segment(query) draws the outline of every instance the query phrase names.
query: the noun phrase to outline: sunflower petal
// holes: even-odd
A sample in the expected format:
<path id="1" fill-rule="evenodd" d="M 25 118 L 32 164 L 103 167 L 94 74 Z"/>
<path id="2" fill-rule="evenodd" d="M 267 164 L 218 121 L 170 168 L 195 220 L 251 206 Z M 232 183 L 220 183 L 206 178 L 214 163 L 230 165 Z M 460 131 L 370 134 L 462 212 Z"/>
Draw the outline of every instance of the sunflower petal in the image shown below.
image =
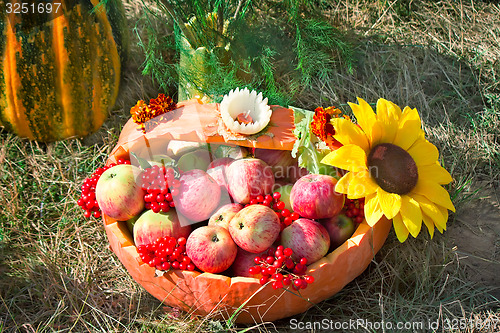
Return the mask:
<path id="1" fill-rule="evenodd" d="M 386 191 L 379 187 L 377 190 L 377 193 L 379 204 L 384 214 L 388 219 L 392 219 L 400 211 L 401 205 L 401 196 L 395 193 L 390 193 Z"/>
<path id="2" fill-rule="evenodd" d="M 444 217 L 444 224 L 440 225 L 440 227 L 444 230 L 446 230 L 446 224 L 448 220 L 448 210 L 446 208 L 439 206 L 437 206 L 441 213 Z"/>
<path id="3" fill-rule="evenodd" d="M 437 225 L 435 225 L 436 229 L 442 234 L 443 234 L 444 230 L 440 227 Z"/>
<path id="4" fill-rule="evenodd" d="M 409 232 L 402 220 L 401 214 L 397 214 L 393 219 L 394 230 L 399 241 L 402 243 L 406 240 L 409 234 Z"/>
<path id="5" fill-rule="evenodd" d="M 422 215 L 422 219 L 428 230 L 429 234 L 432 240 L 434 233 L 434 224 L 432 219 L 424 213 Z"/>
<path id="6" fill-rule="evenodd" d="M 415 162 L 417 166 L 422 166 L 435 164 L 439 157 L 439 152 L 437 148 L 431 143 L 424 139 L 419 139 L 407 150 Z"/>
<path id="7" fill-rule="evenodd" d="M 335 191 L 339 193 L 342 193 L 347 194 L 348 192 L 349 183 L 350 183 L 354 174 L 353 172 L 348 172 L 348 173 L 338 180 L 336 185 L 335 187 Z"/>
<path id="8" fill-rule="evenodd" d="M 361 127 L 366 135 L 369 141 L 373 145 L 377 143 L 382 135 L 381 125 L 377 119 L 377 117 L 371 106 L 367 102 L 360 98 L 358 98 L 359 105 L 353 103 L 349 103 L 350 106 L 356 118 L 357 122 Z"/>
<path id="9" fill-rule="evenodd" d="M 334 138 L 338 141 L 344 145 L 354 144 L 359 146 L 368 153 L 370 148 L 369 142 L 367 136 L 360 127 L 353 123 L 349 120 L 344 118 L 333 118 L 331 122 L 335 130 Z"/>
<path id="10" fill-rule="evenodd" d="M 349 199 L 358 199 L 364 197 L 368 195 L 376 192 L 379 187 L 372 178 L 367 170 L 362 170 L 362 171 L 355 173 L 350 179 L 348 187 L 347 195 Z"/>
<path id="11" fill-rule="evenodd" d="M 441 229 L 446 229 L 447 214 L 445 216 L 439 206 L 435 204 L 428 199 L 424 196 L 416 193 L 411 193 L 410 196 L 416 200 L 419 204 L 421 209 L 424 214 L 431 218 L 432 222 L 436 225 L 441 227 Z"/>
<path id="12" fill-rule="evenodd" d="M 365 152 L 362 148 L 357 145 L 349 144 L 350 145 L 345 145 L 336 150 L 332 151 L 321 160 L 321 163 L 331 165 L 345 170 L 357 172 L 366 169 L 367 156 Z"/>
<path id="13" fill-rule="evenodd" d="M 455 212 L 455 208 L 452 203 L 449 194 L 445 189 L 435 182 L 424 179 L 419 179 L 415 187 L 412 191 L 412 193 L 420 194 L 424 196 L 432 202 L 438 205 L 446 208 L 454 212 Z"/>
<path id="14" fill-rule="evenodd" d="M 384 99 L 379 99 L 377 102 L 377 117 L 383 130 L 382 136 L 380 140 L 381 143 L 392 143 L 394 140 L 397 132 L 399 120 L 401 115 L 401 110 L 392 103 Z"/>
<path id="15" fill-rule="evenodd" d="M 365 198 L 365 204 L 364 208 L 365 216 L 367 223 L 369 226 L 373 226 L 379 221 L 383 214 L 382 210 L 381 210 L 379 205 L 378 200 L 376 193 L 369 195 Z"/>
<path id="16" fill-rule="evenodd" d="M 439 163 L 418 166 L 418 174 L 420 178 L 435 182 L 442 185 L 450 183 L 453 179 L 447 170 L 440 166 Z"/>
<path id="17" fill-rule="evenodd" d="M 410 233 L 413 237 L 417 237 L 421 229 L 422 221 L 422 214 L 421 209 L 417 201 L 410 197 L 405 195 L 400 198 L 402 199 L 401 206 L 401 210 L 400 212 L 403 222 Z"/>
<path id="18" fill-rule="evenodd" d="M 397 145 L 406 150 L 408 150 L 422 134 L 421 123 L 420 117 L 417 110 L 405 107 L 402 114 L 397 131 L 393 144 Z"/>

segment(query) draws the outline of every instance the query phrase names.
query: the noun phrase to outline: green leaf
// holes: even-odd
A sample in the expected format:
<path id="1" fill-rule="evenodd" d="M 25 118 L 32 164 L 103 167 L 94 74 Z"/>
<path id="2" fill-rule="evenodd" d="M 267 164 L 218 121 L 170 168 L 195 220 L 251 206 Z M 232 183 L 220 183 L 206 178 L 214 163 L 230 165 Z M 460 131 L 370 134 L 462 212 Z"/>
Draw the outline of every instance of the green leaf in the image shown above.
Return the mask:
<path id="1" fill-rule="evenodd" d="M 131 155 L 138 161 L 141 168 L 142 169 L 144 170 L 151 167 L 151 164 L 146 160 L 142 158 L 137 156 L 134 152 L 131 152 L 130 155 Z"/>
<path id="2" fill-rule="evenodd" d="M 321 161 L 328 152 L 322 153 L 317 149 L 313 141 L 314 135 L 311 134 L 310 129 L 310 125 L 313 120 L 314 112 L 291 106 L 288 107 L 294 111 L 295 125 L 294 134 L 296 138 L 291 154 L 293 158 L 297 158 L 299 167 L 306 168 L 310 173 L 317 174 L 324 174 L 334 176 L 336 176 L 336 169 L 328 165 L 322 164 Z"/>
<path id="3" fill-rule="evenodd" d="M 294 134 L 296 138 L 291 154 L 293 158 L 297 158 L 297 154 L 301 147 L 308 147 L 311 145 L 310 124 L 313 120 L 314 112 L 291 106 L 288 107 L 294 111 L 295 125 Z"/>

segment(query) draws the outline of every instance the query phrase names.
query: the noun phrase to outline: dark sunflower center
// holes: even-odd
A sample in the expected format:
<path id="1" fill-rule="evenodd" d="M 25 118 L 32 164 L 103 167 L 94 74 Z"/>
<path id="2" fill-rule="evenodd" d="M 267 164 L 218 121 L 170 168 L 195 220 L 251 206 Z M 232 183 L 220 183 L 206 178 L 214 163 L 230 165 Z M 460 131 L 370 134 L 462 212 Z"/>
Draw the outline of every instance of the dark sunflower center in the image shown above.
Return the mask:
<path id="1" fill-rule="evenodd" d="M 385 191 L 402 195 L 408 193 L 416 186 L 418 178 L 418 170 L 415 162 L 409 153 L 400 147 L 389 143 L 385 143 L 375 146 L 371 151 L 367 160 L 371 176 L 375 179 L 378 185 Z"/>

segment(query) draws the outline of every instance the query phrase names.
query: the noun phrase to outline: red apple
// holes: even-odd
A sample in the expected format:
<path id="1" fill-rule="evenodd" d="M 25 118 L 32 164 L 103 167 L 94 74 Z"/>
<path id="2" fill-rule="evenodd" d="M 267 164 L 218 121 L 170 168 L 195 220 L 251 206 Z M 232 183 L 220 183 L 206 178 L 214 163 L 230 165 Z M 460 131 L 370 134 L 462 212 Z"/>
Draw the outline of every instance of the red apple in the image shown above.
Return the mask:
<path id="1" fill-rule="evenodd" d="M 186 252 L 188 256 L 197 267 L 204 272 L 217 273 L 224 271 L 230 267 L 233 263 L 237 254 L 237 247 L 227 230 L 219 226 L 204 226 L 196 229 L 191 233 L 187 239 L 186 248 Z"/>
<path id="2" fill-rule="evenodd" d="M 288 178 L 288 169 L 297 164 L 295 159 L 291 156 L 291 152 L 287 150 L 261 149 L 256 148 L 254 154 L 255 158 L 261 159 L 272 168 L 275 178 Z"/>
<path id="3" fill-rule="evenodd" d="M 303 218 L 299 218 L 281 232 L 281 244 L 286 248 L 291 248 L 293 252 L 292 259 L 297 261 L 303 258 L 307 258 L 307 265 L 312 264 L 326 255 L 330 246 L 330 238 L 328 232 L 324 226 L 313 220 Z"/>
<path id="4" fill-rule="evenodd" d="M 302 177 L 309 174 L 308 170 L 305 168 L 299 167 L 298 164 L 295 164 L 287 169 L 287 179 L 292 183 L 294 183 Z"/>
<path id="5" fill-rule="evenodd" d="M 251 158 L 246 158 L 244 159 L 236 160 L 229 165 L 226 169 L 226 174 L 229 193 L 235 202 L 246 204 L 249 203 L 251 198 L 271 193 L 274 183 L 274 176 L 270 167 L 266 163 L 259 159 Z"/>
<path id="6" fill-rule="evenodd" d="M 214 179 L 208 175 L 205 171 L 196 169 L 182 173 L 179 179 L 181 184 L 179 188 L 179 195 L 174 196 L 175 207 L 179 212 L 193 223 L 207 220 L 218 206 L 221 195 L 220 187 Z"/>
<path id="7" fill-rule="evenodd" d="M 261 252 L 270 247 L 278 237 L 280 232 L 280 221 L 278 215 L 269 207 L 262 205 L 251 205 L 241 210 L 233 217 L 229 223 L 229 231 L 233 239 L 237 245 L 248 252 L 257 253 Z"/>
<path id="8" fill-rule="evenodd" d="M 120 221 L 125 221 L 139 214 L 144 208 L 144 202 L 143 198 L 145 194 L 141 187 L 136 181 L 141 171 L 138 167 L 131 165 L 121 164 L 108 169 L 100 177 L 96 185 L 96 199 L 102 212 L 113 219 Z"/>
<path id="9" fill-rule="evenodd" d="M 254 261 L 255 257 L 259 256 L 260 257 L 267 253 L 267 250 L 259 253 L 252 253 L 244 250 L 238 247 L 237 255 L 230 269 L 233 276 L 251 277 L 258 278 L 262 275 L 258 274 L 259 275 L 253 275 L 249 273 L 249 268 L 256 265 Z"/>
<path id="10" fill-rule="evenodd" d="M 318 221 L 325 227 L 329 234 L 330 238 L 330 249 L 334 250 L 352 236 L 355 230 L 355 224 L 352 219 L 348 217 L 343 214 L 339 214 L 330 218 Z"/>
<path id="11" fill-rule="evenodd" d="M 227 157 L 223 157 L 225 158 L 219 158 L 213 161 L 208 165 L 207 172 L 219 185 L 225 189 L 227 189 L 226 174 L 226 169 L 234 160 L 234 159 Z"/>
<path id="12" fill-rule="evenodd" d="M 310 174 L 300 178 L 293 186 L 290 196 L 290 200 L 293 210 L 301 216 L 310 219 L 317 219 L 328 218 L 334 216 L 340 212 L 344 204 L 344 195 L 335 191 L 335 187 L 337 180 L 333 177 L 326 175 Z"/>
<path id="13" fill-rule="evenodd" d="M 187 238 L 191 231 L 191 226 L 181 226 L 180 222 L 175 210 L 172 209 L 167 212 L 162 212 L 156 213 L 151 210 L 147 210 L 138 218 L 133 227 L 134 242 L 137 247 L 142 245 L 153 244 L 158 238 L 167 237 L 174 237 L 176 238 L 183 237 Z"/>
<path id="14" fill-rule="evenodd" d="M 241 210 L 243 209 L 243 205 L 235 203 L 231 203 L 222 206 L 211 216 L 208 222 L 208 225 L 218 225 L 228 230 L 230 220 Z"/>

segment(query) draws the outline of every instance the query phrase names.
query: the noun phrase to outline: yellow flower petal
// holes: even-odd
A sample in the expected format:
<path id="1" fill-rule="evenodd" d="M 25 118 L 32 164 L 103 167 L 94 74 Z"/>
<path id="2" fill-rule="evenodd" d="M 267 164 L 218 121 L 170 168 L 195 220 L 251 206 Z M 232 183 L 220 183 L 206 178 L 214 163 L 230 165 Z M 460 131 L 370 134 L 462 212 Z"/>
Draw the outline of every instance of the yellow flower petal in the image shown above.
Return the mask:
<path id="1" fill-rule="evenodd" d="M 372 144 L 370 148 L 374 145 L 378 143 L 382 134 L 381 124 L 379 122 L 375 113 L 372 108 L 367 102 L 360 98 L 358 98 L 359 105 L 353 103 L 349 103 L 350 106 L 356 118 L 357 122 L 361 127 L 366 135 L 370 143 Z"/>
<path id="2" fill-rule="evenodd" d="M 397 145 L 406 150 L 408 150 L 422 134 L 421 123 L 420 117 L 417 110 L 406 107 L 404 108 L 401 118 L 393 144 Z"/>
<path id="3" fill-rule="evenodd" d="M 435 204 L 428 199 L 424 196 L 416 193 L 412 193 L 409 195 L 418 202 L 423 213 L 430 217 L 433 223 L 434 224 L 441 227 L 441 229 L 446 229 L 447 213 L 445 217 L 440 209 L 438 205 Z"/>
<path id="4" fill-rule="evenodd" d="M 358 199 L 364 197 L 377 191 L 379 187 L 369 174 L 368 170 L 363 170 L 359 172 L 356 172 L 350 179 L 348 187 L 347 195 L 349 199 Z"/>
<path id="5" fill-rule="evenodd" d="M 344 118 L 333 118 L 331 122 L 335 130 L 334 138 L 338 141 L 344 145 L 354 144 L 360 146 L 367 153 L 369 152 L 370 146 L 368 139 L 366 135 L 360 127 L 353 123 L 349 120 Z"/>
<path id="6" fill-rule="evenodd" d="M 377 102 L 377 117 L 380 123 L 383 130 L 382 136 L 379 143 L 392 143 L 394 140 L 398 129 L 399 121 L 401 114 L 401 110 L 396 105 L 391 102 L 384 99 L 379 99 Z"/>
<path id="7" fill-rule="evenodd" d="M 421 229 L 422 221 L 422 213 L 419 205 L 417 201 L 410 197 L 406 195 L 401 197 L 402 200 L 401 205 L 401 210 L 400 212 L 403 222 L 410 233 L 413 237 L 417 237 Z"/>
<path id="8" fill-rule="evenodd" d="M 455 212 L 455 208 L 452 203 L 449 194 L 445 189 L 435 182 L 424 179 L 419 178 L 417 183 L 415 187 L 411 193 L 415 193 L 420 194 L 424 196 L 432 202 L 438 205 L 446 208 Z"/>
<path id="9" fill-rule="evenodd" d="M 440 166 L 439 163 L 418 166 L 418 174 L 419 178 L 426 179 L 426 180 L 435 182 L 442 185 L 450 183 L 453 179 L 446 169 Z"/>
<path id="10" fill-rule="evenodd" d="M 446 230 L 446 224 L 448 220 L 448 210 L 446 208 L 439 206 L 437 206 L 441 213 L 444 217 L 444 224 L 440 225 L 440 227 L 444 230 Z"/>
<path id="11" fill-rule="evenodd" d="M 377 193 L 379 204 L 384 214 L 388 219 L 392 219 L 400 211 L 401 205 L 401 196 L 395 193 L 390 193 L 386 191 L 379 187 L 377 190 Z"/>
<path id="12" fill-rule="evenodd" d="M 422 215 L 422 219 L 428 230 L 429 234 L 432 240 L 434 233 L 434 224 L 432 219 L 424 213 Z"/>
<path id="13" fill-rule="evenodd" d="M 350 145 L 345 145 L 336 150 L 333 151 L 324 157 L 321 161 L 321 163 L 331 165 L 345 170 L 357 172 L 366 169 L 366 164 L 367 156 L 365 152 L 362 148 L 358 146 L 353 144 L 348 144 Z"/>
<path id="14" fill-rule="evenodd" d="M 347 194 L 348 192 L 348 188 L 349 184 L 351 181 L 354 174 L 353 172 L 348 172 L 348 173 L 338 180 L 336 185 L 335 187 L 335 191 L 339 193 L 342 193 Z"/>
<path id="15" fill-rule="evenodd" d="M 393 219 L 394 230 L 399 241 L 402 243 L 406 240 L 409 234 L 409 232 L 402 220 L 401 214 L 397 214 Z"/>
<path id="16" fill-rule="evenodd" d="M 408 152 L 414 160 L 417 166 L 422 166 L 435 164 L 437 162 L 439 155 L 438 149 L 431 143 L 424 139 L 418 139 L 411 148 L 407 150 Z"/>
<path id="17" fill-rule="evenodd" d="M 379 205 L 377 195 L 376 193 L 368 195 L 365 199 L 365 207 L 364 205 L 365 218 L 366 220 L 368 225 L 371 226 L 375 225 L 380 219 L 383 215 L 383 213 Z"/>
<path id="18" fill-rule="evenodd" d="M 442 234 L 444 230 L 440 227 L 437 225 L 435 225 L 436 229 L 438 229 L 438 231 Z"/>

